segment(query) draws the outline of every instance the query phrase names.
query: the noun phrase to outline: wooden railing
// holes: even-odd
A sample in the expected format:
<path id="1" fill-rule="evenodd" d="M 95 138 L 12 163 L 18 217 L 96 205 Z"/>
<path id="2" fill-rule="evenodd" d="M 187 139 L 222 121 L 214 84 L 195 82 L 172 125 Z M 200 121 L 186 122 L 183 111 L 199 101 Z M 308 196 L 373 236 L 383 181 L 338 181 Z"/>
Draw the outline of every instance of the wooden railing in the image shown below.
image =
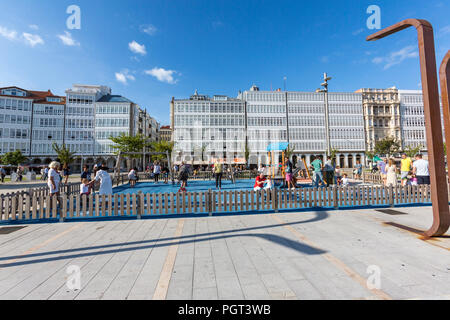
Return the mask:
<path id="1" fill-rule="evenodd" d="M 430 186 L 399 186 L 395 187 L 375 186 L 353 186 L 344 188 L 333 187 L 325 188 L 303 188 L 295 190 L 277 189 L 269 191 L 213 191 L 178 193 L 142 194 L 118 194 L 106 196 L 93 195 L 87 196 L 76 194 L 62 194 L 59 199 L 55 196 L 21 193 L 11 197 L 3 198 L 0 202 L 0 221 L 25 221 L 47 219 L 58 219 L 62 221 L 73 218 L 100 217 L 137 217 L 181 214 L 192 214 L 201 213 L 205 214 L 222 213 L 272 211 L 322 208 L 333 209 L 357 207 L 391 206 L 413 204 L 431 204 Z"/>

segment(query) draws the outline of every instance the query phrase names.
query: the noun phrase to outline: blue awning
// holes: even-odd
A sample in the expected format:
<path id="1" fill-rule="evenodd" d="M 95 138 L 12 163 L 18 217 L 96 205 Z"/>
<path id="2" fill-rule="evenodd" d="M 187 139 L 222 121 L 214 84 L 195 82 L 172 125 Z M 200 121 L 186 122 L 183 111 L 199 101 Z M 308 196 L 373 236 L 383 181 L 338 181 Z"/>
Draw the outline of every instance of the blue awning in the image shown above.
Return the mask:
<path id="1" fill-rule="evenodd" d="M 276 143 L 273 143 L 268 145 L 267 150 L 268 152 L 275 151 L 284 151 L 289 147 L 289 143 L 287 142 L 280 142 Z"/>

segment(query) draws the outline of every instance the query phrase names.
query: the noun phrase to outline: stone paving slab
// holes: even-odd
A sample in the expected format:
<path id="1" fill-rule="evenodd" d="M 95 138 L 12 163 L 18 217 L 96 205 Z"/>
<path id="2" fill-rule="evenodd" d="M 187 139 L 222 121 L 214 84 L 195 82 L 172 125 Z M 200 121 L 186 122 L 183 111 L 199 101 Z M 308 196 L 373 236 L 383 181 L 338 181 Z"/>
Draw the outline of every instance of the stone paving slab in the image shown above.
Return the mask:
<path id="1" fill-rule="evenodd" d="M 0 300 L 18 299 L 157 299 L 302 299 L 450 299 L 450 234 L 436 239 L 423 239 L 418 232 L 426 230 L 431 225 L 432 213 L 430 207 L 395 208 L 405 214 L 391 215 L 375 210 L 351 210 L 245 215 L 184 217 L 165 219 L 121 220 L 44 224 L 34 224 L 7 235 L 0 235 Z M 72 289 L 67 286 L 69 266 L 79 266 L 81 273 L 81 289 Z M 380 288 L 372 288 L 367 286 L 368 266 L 380 268 Z"/>

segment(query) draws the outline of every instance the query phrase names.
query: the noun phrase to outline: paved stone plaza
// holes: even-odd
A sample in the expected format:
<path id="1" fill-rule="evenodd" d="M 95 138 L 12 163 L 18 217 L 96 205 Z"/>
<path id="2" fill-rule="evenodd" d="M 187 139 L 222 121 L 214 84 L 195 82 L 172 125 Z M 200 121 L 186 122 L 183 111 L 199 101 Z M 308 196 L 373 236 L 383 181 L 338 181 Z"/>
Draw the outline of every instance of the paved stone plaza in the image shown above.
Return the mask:
<path id="1" fill-rule="evenodd" d="M 184 217 L 164 219 L 101 221 L 29 225 L 9 234 L 0 234 L 0 299 L 429 299 L 450 299 L 450 234 L 438 239 L 424 239 L 416 232 L 427 229 L 431 224 L 431 207 L 395 208 L 395 211 L 353 210 L 203 217 Z M 81 268 L 81 290 L 70 290 L 67 285 L 69 265 Z M 381 287 L 369 289 L 366 285 L 368 266 L 378 266 L 381 272 Z"/>

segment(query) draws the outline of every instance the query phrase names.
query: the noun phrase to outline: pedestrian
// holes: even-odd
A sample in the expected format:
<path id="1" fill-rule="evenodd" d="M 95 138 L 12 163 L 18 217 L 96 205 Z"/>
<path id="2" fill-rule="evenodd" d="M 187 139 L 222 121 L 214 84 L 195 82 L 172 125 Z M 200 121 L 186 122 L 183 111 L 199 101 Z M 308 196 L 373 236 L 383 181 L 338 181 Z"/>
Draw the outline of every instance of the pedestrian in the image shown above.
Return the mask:
<path id="1" fill-rule="evenodd" d="M 189 176 L 189 169 L 185 162 L 183 161 L 179 170 L 179 181 L 181 182 L 181 186 L 178 192 L 184 192 L 188 191 L 186 189 L 187 183 Z"/>
<path id="2" fill-rule="evenodd" d="M 266 178 L 264 174 L 262 173 L 260 173 L 260 175 L 256 177 L 255 181 L 254 190 L 254 191 L 258 191 L 263 189 L 264 187 L 265 181 L 266 183 Z"/>
<path id="3" fill-rule="evenodd" d="M 319 183 L 323 185 L 324 184 L 322 170 L 323 170 L 323 166 L 322 162 L 319 157 L 315 157 L 313 162 L 311 163 L 311 167 L 313 170 L 313 176 L 314 186 L 317 188 L 319 185 Z"/>
<path id="4" fill-rule="evenodd" d="M 388 164 L 386 167 L 387 176 L 386 181 L 386 185 L 396 187 L 397 185 L 397 167 L 395 163 L 395 160 L 391 158 L 390 160 L 389 158 Z"/>
<path id="5" fill-rule="evenodd" d="M 359 159 L 358 161 L 357 159 L 355 167 L 355 179 L 360 180 L 362 175 L 362 169 L 363 167 Z"/>
<path id="6" fill-rule="evenodd" d="M 388 162 L 387 158 L 382 159 L 384 160 L 378 162 L 377 164 L 378 170 L 379 168 L 381 178 L 383 182 L 383 185 L 387 186 L 387 174 L 386 167 Z"/>
<path id="7" fill-rule="evenodd" d="M 214 164 L 214 172 L 216 180 L 216 189 L 220 189 L 218 190 L 220 191 L 222 187 L 222 181 L 223 171 L 222 164 L 218 161 L 220 160 L 216 160 Z"/>
<path id="8" fill-rule="evenodd" d="M 21 182 L 23 178 L 23 171 L 22 167 L 18 166 L 20 167 L 18 167 L 16 172 L 18 177 L 18 181 Z"/>
<path id="9" fill-rule="evenodd" d="M 136 172 L 135 168 L 131 168 L 128 174 L 128 177 L 131 188 L 134 188 L 136 184 Z"/>
<path id="10" fill-rule="evenodd" d="M 337 185 L 341 185 L 342 183 L 342 179 L 341 170 L 340 166 L 336 166 L 335 173 L 335 184 Z"/>
<path id="11" fill-rule="evenodd" d="M 412 161 L 410 157 L 409 157 L 404 153 L 402 154 L 401 167 L 401 182 L 402 186 L 405 186 L 406 185 L 408 180 L 408 176 L 411 171 L 412 167 Z"/>
<path id="12" fill-rule="evenodd" d="M 101 165 L 102 166 L 97 166 L 97 169 L 95 178 L 90 183 L 92 187 L 96 181 L 100 181 L 99 195 L 112 195 L 112 181 L 110 176 L 107 171 L 109 169 L 105 166 Z"/>
<path id="13" fill-rule="evenodd" d="M 417 184 L 420 185 L 428 185 L 430 184 L 429 163 L 427 160 L 424 160 L 422 154 L 417 154 L 415 157 L 416 161 L 414 161 L 413 166 L 413 175 L 415 175 L 417 179 Z"/>
<path id="14" fill-rule="evenodd" d="M 60 163 L 55 161 L 51 163 L 50 163 L 49 167 L 50 169 L 48 172 L 48 179 L 47 184 L 49 188 L 50 197 L 51 196 L 55 196 L 59 197 L 59 190 L 61 179 L 61 177 L 58 171 L 60 167 Z"/>
<path id="15" fill-rule="evenodd" d="M 342 177 L 342 186 L 344 187 L 348 187 L 350 183 L 349 182 L 348 175 L 346 174 L 345 173 Z"/>
<path id="16" fill-rule="evenodd" d="M 169 172 L 170 174 L 168 167 L 164 165 L 163 169 L 162 167 L 162 172 L 164 179 L 164 183 L 167 184 L 168 184 L 169 176 Z"/>
<path id="17" fill-rule="evenodd" d="M 158 162 L 155 162 L 153 169 L 154 179 L 155 179 L 155 183 L 156 185 L 159 181 L 159 177 L 161 173 L 161 167 Z"/>
<path id="18" fill-rule="evenodd" d="M 45 167 L 44 172 L 43 180 L 47 180 L 48 178 L 49 167 Z"/>
<path id="19" fill-rule="evenodd" d="M 70 174 L 70 169 L 68 165 L 66 164 L 64 164 L 63 168 L 64 184 L 67 184 Z"/>
<path id="20" fill-rule="evenodd" d="M 296 190 L 295 185 L 293 182 L 293 165 L 289 158 L 287 159 L 285 163 L 285 169 L 286 177 L 285 177 L 287 185 L 287 189 Z"/>
<path id="21" fill-rule="evenodd" d="M 2 167 L 0 167 L 0 171 L 1 179 L 2 183 L 4 183 L 5 175 L 6 177 L 6 172 L 4 168 Z"/>
<path id="22" fill-rule="evenodd" d="M 331 157 L 328 157 L 324 167 L 325 177 L 325 181 L 328 187 L 333 184 L 334 177 L 334 173 L 335 169 L 333 165 Z"/>
<path id="23" fill-rule="evenodd" d="M 84 165 L 83 168 L 83 170 L 81 174 L 81 180 L 86 179 L 89 181 L 91 181 L 91 171 L 90 173 L 89 169 L 87 165 Z"/>

